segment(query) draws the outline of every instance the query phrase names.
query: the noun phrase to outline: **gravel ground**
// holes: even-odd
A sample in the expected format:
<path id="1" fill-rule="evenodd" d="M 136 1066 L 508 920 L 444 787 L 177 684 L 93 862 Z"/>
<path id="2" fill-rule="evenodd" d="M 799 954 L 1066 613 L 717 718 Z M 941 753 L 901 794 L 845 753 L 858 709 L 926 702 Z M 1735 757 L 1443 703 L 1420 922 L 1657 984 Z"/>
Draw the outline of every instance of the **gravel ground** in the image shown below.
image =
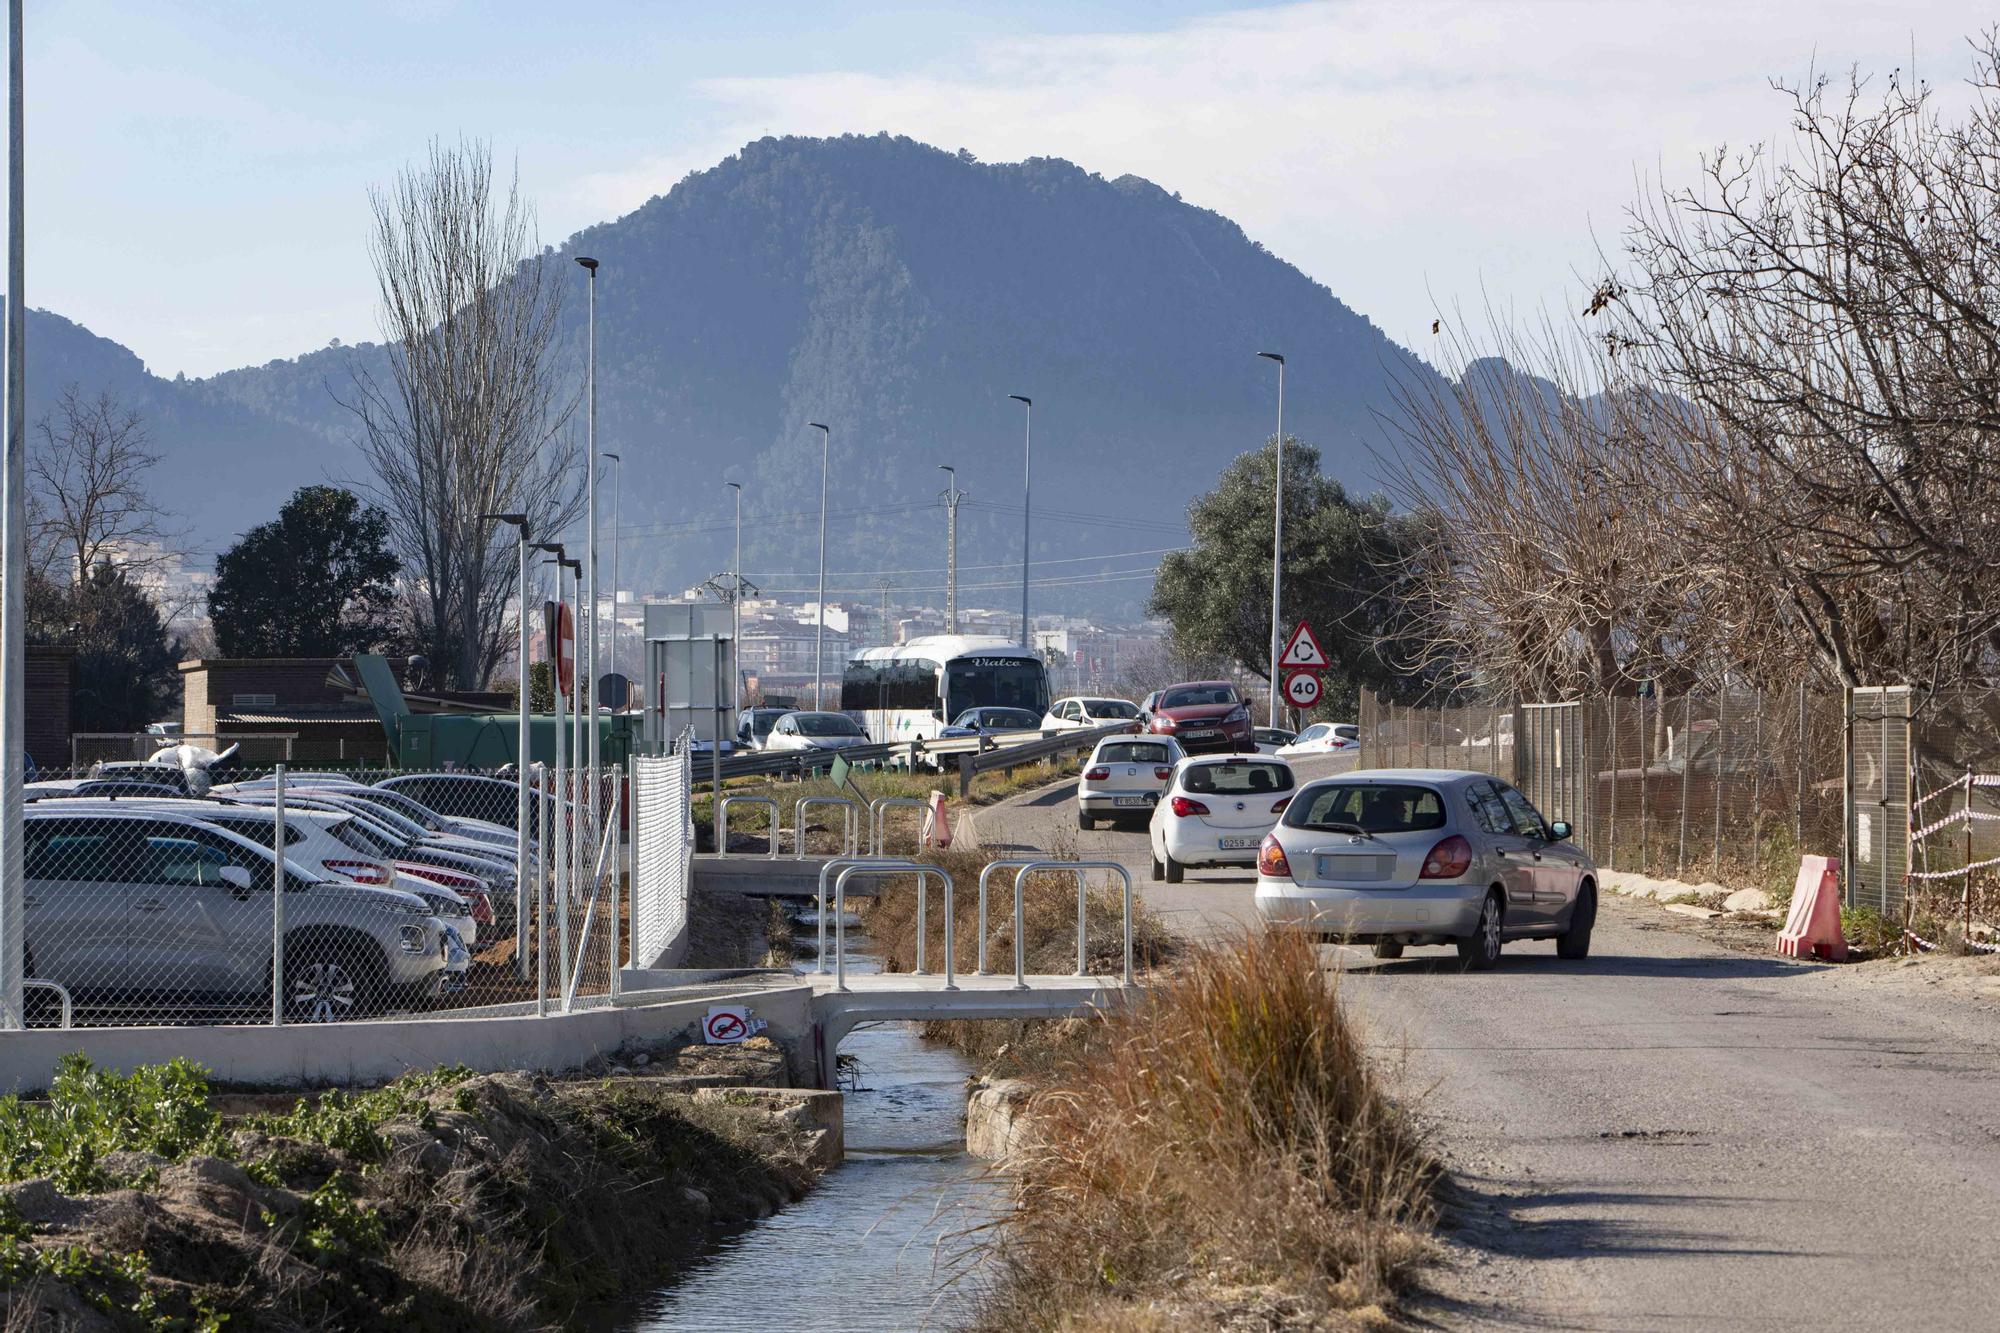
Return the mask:
<path id="1" fill-rule="evenodd" d="M 2000 962 L 1981 959 L 1886 960 L 1840 968 L 1796 963 L 1768 953 L 1768 929 L 1670 915 L 1654 904 L 1606 896 L 1589 961 L 1562 963 L 1549 943 L 1512 945 L 1493 974 L 1460 974 L 1446 950 L 1421 949 L 1394 963 L 1330 946 L 1326 960 L 1459 1185 L 1441 1262 L 1413 1314 L 1442 1328 L 1710 1329 L 1747 1327 L 1974 1328 L 2000 1323 L 2000 1009 Z M 1077 832 L 1067 783 L 979 814 L 984 842 L 1038 845 L 1061 825 L 1081 855 L 1114 855 L 1136 870 L 1145 900 L 1192 936 L 1238 929 L 1252 920 L 1250 872 L 1195 872 L 1179 887 L 1149 883 L 1143 831 Z"/>

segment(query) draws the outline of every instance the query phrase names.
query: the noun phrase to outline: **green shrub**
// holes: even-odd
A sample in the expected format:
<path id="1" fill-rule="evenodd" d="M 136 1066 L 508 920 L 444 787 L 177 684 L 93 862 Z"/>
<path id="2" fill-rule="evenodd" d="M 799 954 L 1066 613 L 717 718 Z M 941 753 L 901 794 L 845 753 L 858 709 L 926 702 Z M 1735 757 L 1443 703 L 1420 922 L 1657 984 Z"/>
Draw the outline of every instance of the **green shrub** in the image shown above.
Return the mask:
<path id="1" fill-rule="evenodd" d="M 118 1151 L 150 1152 L 170 1160 L 223 1149 L 220 1119 L 209 1105 L 206 1071 L 184 1057 L 122 1075 L 95 1067 L 79 1052 L 61 1057 L 46 1099 L 0 1098 L 0 1171 L 8 1181 L 45 1175 L 67 1193 L 94 1192 L 117 1184 L 102 1171 L 102 1159 Z"/>

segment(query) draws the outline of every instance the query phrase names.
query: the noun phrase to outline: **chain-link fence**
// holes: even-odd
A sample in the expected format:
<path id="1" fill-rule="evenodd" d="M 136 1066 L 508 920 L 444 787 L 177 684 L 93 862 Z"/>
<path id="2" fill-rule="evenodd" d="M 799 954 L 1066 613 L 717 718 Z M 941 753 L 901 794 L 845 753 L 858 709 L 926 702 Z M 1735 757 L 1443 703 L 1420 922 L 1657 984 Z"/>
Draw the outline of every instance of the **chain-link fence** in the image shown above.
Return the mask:
<path id="1" fill-rule="evenodd" d="M 606 1002 L 615 992 L 623 929 L 625 786 L 621 769 L 586 772 L 532 767 L 524 785 L 514 772 L 315 771 L 111 761 L 29 783 L 25 813 L 24 956 L 28 1003 L 36 1021 L 58 1021 L 65 1007 L 78 1023 L 150 1024 L 320 1021 L 504 1006 L 535 1011 Z"/>
<path id="2" fill-rule="evenodd" d="M 635 759 L 632 774 L 632 813 L 631 965 L 640 968 L 677 966 L 685 950 L 695 840 L 692 813 L 693 768 L 690 732 L 669 756 Z"/>

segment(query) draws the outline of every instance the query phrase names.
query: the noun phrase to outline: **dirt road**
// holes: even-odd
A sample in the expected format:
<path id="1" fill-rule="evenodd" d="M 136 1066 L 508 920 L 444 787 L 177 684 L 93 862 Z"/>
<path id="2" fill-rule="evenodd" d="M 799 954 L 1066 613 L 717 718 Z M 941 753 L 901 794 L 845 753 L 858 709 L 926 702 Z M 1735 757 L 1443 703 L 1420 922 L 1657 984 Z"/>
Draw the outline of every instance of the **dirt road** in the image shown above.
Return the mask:
<path id="1" fill-rule="evenodd" d="M 2000 1005 L 1964 997 L 1871 986 L 1861 973 L 1729 951 L 1672 928 L 1654 905 L 1606 899 L 1589 961 L 1562 963 L 1549 944 L 1512 945 L 1493 974 L 1460 974 L 1447 950 L 1416 950 L 1400 962 L 1378 963 L 1360 950 L 1328 948 L 1328 963 L 1465 1191 L 1452 1223 L 1450 1251 L 1418 1313 L 1445 1328 L 1691 1329 L 1806 1327 L 2000 1328 Z M 1193 872 L 1182 886 L 1150 883 L 1143 831 L 1077 831 L 1067 785 L 979 814 L 982 839 L 1116 856 L 1136 869 L 1147 902 L 1192 935 L 1234 930 L 1253 920 L 1251 873 Z"/>

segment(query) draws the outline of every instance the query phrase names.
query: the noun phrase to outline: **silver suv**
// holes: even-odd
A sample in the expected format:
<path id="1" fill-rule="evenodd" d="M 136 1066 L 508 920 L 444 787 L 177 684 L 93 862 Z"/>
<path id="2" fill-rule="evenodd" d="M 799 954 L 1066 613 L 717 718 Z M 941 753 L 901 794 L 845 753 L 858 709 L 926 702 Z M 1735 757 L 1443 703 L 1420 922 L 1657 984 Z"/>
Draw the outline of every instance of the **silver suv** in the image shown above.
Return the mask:
<path id="1" fill-rule="evenodd" d="M 269 1006 L 271 993 L 273 857 L 269 847 L 192 817 L 155 810 L 84 811 L 43 802 L 25 812 L 25 943 L 28 975 L 59 982 L 84 1003 L 115 1008 L 143 1021 L 186 1021 L 219 1010 Z M 420 999 L 462 976 L 469 962 L 464 946 L 415 894 L 330 879 L 288 858 L 285 863 L 285 1011 L 296 1021 L 333 1021 Z"/>

